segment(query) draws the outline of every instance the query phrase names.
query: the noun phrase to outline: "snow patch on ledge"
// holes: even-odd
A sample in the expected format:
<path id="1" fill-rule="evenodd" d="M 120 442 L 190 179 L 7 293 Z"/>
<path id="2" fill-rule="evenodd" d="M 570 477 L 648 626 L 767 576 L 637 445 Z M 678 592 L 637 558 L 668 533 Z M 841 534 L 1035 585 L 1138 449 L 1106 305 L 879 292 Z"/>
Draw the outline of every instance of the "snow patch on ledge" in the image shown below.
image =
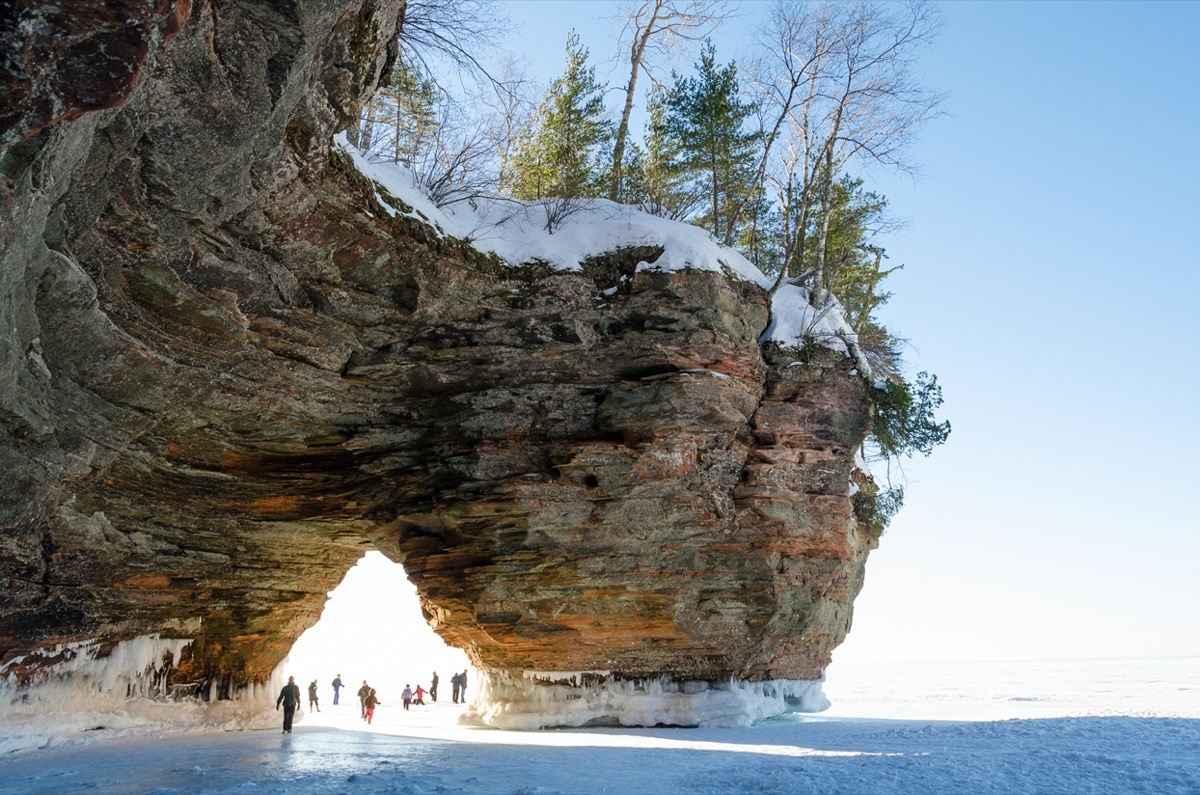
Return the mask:
<path id="1" fill-rule="evenodd" d="M 373 160 L 349 143 L 344 132 L 335 137 L 333 146 L 351 159 L 355 168 L 375 184 L 378 201 L 391 215 L 417 219 L 439 234 L 464 240 L 481 252 L 494 254 L 512 266 L 540 260 L 559 270 L 579 271 L 583 260 L 613 251 L 635 247 L 661 247 L 664 251 L 653 263 L 639 262 L 636 270 L 674 272 L 689 269 L 714 271 L 770 290 L 776 282 L 739 253 L 718 243 L 708 231 L 688 223 L 651 215 L 638 208 L 601 199 L 576 199 L 551 233 L 546 230 L 547 204 L 517 200 L 494 194 L 476 195 L 438 207 L 421 189 L 415 173 L 394 163 Z M 785 347 L 799 347 L 808 342 L 824 345 L 859 360 L 856 335 L 846 321 L 842 307 L 831 295 L 821 308 L 811 307 L 806 289 L 786 283 L 773 295 L 771 323 L 759 343 L 774 341 Z M 408 209 L 397 206 L 388 197 L 401 201 Z"/>
<path id="2" fill-rule="evenodd" d="M 495 194 L 478 195 L 438 207 L 419 189 L 416 174 L 397 164 L 372 160 L 348 142 L 344 133 L 335 137 L 333 146 L 350 157 L 358 171 L 411 209 L 406 212 L 379 196 L 380 203 L 394 215 L 418 219 L 440 234 L 466 240 L 479 251 L 494 254 L 512 266 L 540 260 L 557 269 L 577 271 L 585 259 L 619 249 L 644 246 L 663 247 L 663 254 L 653 263 L 640 262 L 637 269 L 671 272 L 689 269 L 716 271 L 769 289 L 773 281 L 738 252 L 719 245 L 707 231 L 687 223 L 650 215 L 637 208 L 601 199 L 574 200 L 552 234 L 546 230 L 546 208 L 542 203 L 516 200 Z"/>
<path id="3" fill-rule="evenodd" d="M 866 372 L 870 368 L 858 353 L 858 336 L 846 320 L 844 310 L 839 301 L 829 294 L 823 306 L 818 308 L 811 305 L 808 291 L 797 285 L 783 284 L 773 297 L 771 322 L 760 338 L 759 343 L 774 342 L 784 347 L 802 347 L 806 344 L 814 343 L 843 352 L 856 360 L 857 364 Z"/>
<path id="4" fill-rule="evenodd" d="M 810 680 L 732 681 L 717 683 L 694 681 L 676 682 L 667 677 L 638 680 L 595 679 L 606 672 L 525 672 L 521 678 L 495 673 L 481 673 L 476 697 L 462 719 L 463 723 L 477 723 L 501 729 L 528 730 L 557 727 L 608 726 L 656 726 L 743 727 L 788 712 L 820 712 L 831 706 L 822 689 L 823 679 Z M 580 684 L 557 684 L 570 681 Z"/>
<path id="5" fill-rule="evenodd" d="M 234 693 L 232 699 L 208 703 L 195 698 L 195 687 L 173 687 L 168 684 L 169 674 L 184 648 L 194 642 L 190 639 L 164 639 L 151 634 L 117 643 L 107 654 L 102 654 L 106 646 L 98 640 L 59 644 L 8 662 L 0 673 L 0 755 L 16 751 L 142 735 L 157 736 L 165 731 L 264 728 L 275 724 L 274 695 L 278 690 L 277 675 L 270 683 L 244 688 Z M 22 682 L 19 671 L 23 662 L 32 657 L 57 660 Z"/>

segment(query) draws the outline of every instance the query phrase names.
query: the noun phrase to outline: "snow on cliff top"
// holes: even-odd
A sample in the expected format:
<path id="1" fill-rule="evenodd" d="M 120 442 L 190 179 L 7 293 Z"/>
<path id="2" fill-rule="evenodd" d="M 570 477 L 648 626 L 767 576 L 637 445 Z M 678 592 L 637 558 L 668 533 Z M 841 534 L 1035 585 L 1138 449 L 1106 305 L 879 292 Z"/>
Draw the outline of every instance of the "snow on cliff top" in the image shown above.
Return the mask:
<path id="1" fill-rule="evenodd" d="M 511 266 L 541 260 L 560 270 L 579 270 L 582 260 L 621 248 L 640 246 L 661 246 L 665 251 L 653 264 L 641 262 L 637 269 L 673 272 L 690 268 L 720 272 L 769 290 L 775 279 L 766 275 L 735 250 L 719 245 L 707 231 L 693 225 L 648 214 L 634 207 L 600 199 L 580 200 L 557 225 L 553 234 L 546 231 L 546 209 L 541 205 L 493 195 L 480 196 L 438 208 L 422 191 L 413 172 L 394 164 L 372 161 L 339 134 L 334 144 L 352 158 L 357 170 L 413 209 L 408 215 L 422 221 L 444 235 L 464 239 L 481 252 L 495 254 Z M 786 346 L 801 346 L 806 339 L 849 352 L 844 340 L 857 341 L 836 302 L 821 309 L 810 307 L 805 289 L 786 284 L 773 297 L 772 320 L 759 342 L 773 341 Z M 385 200 L 380 204 L 399 215 Z"/>

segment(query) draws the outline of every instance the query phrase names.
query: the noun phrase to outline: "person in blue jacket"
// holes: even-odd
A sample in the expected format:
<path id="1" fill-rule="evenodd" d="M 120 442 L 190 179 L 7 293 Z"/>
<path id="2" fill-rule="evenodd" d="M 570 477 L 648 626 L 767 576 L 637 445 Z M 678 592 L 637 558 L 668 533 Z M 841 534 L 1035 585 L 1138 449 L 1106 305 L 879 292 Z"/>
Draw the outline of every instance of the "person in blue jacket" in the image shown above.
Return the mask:
<path id="1" fill-rule="evenodd" d="M 339 692 L 341 687 L 343 687 L 343 683 L 340 677 L 340 672 L 333 681 L 332 685 L 334 693 L 332 704 L 335 705 L 339 705 Z"/>

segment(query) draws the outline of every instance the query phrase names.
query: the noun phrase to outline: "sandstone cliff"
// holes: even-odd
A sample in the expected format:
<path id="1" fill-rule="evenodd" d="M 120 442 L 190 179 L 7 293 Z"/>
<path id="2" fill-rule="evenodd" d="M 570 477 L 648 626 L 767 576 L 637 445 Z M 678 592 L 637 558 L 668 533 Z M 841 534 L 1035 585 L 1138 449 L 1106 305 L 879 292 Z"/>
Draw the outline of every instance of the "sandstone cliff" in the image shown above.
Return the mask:
<path id="1" fill-rule="evenodd" d="M 403 563 L 433 627 L 501 686 L 526 672 L 587 671 L 613 681 L 750 682 L 817 679 L 847 631 L 871 538 L 855 521 L 849 493 L 868 416 L 865 385 L 845 355 L 819 348 L 798 356 L 758 342 L 770 319 L 771 299 L 760 286 L 707 269 L 654 271 L 654 250 L 598 251 L 576 271 L 501 261 L 380 205 L 379 192 L 332 143 L 393 58 L 401 7 L 364 0 L 295 3 L 161 1 L 134 17 L 100 2 L 67 18 L 42 9 L 22 12 L 38 23 L 3 32 L 5 48 L 28 56 L 6 64 L 0 194 L 0 665 L 12 687 L 30 687 L 85 640 L 101 658 L 118 643 L 148 636 L 188 641 L 166 660 L 155 688 L 188 683 L 214 701 L 269 678 L 297 636 L 318 619 L 327 591 L 372 547 Z"/>

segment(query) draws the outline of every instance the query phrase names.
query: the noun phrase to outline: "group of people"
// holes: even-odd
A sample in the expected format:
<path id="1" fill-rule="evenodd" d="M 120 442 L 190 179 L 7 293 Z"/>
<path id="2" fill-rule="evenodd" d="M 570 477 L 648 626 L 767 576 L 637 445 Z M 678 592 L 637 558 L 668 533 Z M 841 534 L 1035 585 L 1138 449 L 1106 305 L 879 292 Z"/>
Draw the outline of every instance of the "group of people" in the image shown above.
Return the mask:
<path id="1" fill-rule="evenodd" d="M 463 672 L 453 675 L 451 679 L 452 689 L 452 699 L 454 703 L 465 703 L 466 698 L 465 694 L 467 686 L 467 672 L 465 669 Z"/>
<path id="2" fill-rule="evenodd" d="M 300 690 L 291 675 L 277 698 L 276 709 L 283 708 L 283 734 L 291 733 L 295 714 L 300 702 Z M 435 670 L 431 677 L 429 690 L 425 690 L 419 683 L 414 691 L 407 683 L 401 694 L 404 709 L 409 710 L 411 705 L 426 705 L 425 695 L 433 702 L 437 701 L 439 677 Z M 365 679 L 357 692 L 361 708 L 361 716 L 368 724 L 372 724 L 375 708 L 381 704 L 376 691 Z M 467 671 L 451 676 L 453 703 L 466 703 Z M 313 680 L 308 687 L 310 711 L 320 712 L 317 685 L 317 680 Z M 333 704 L 339 705 L 340 691 L 345 686 L 339 673 L 331 683 L 334 691 Z"/>

